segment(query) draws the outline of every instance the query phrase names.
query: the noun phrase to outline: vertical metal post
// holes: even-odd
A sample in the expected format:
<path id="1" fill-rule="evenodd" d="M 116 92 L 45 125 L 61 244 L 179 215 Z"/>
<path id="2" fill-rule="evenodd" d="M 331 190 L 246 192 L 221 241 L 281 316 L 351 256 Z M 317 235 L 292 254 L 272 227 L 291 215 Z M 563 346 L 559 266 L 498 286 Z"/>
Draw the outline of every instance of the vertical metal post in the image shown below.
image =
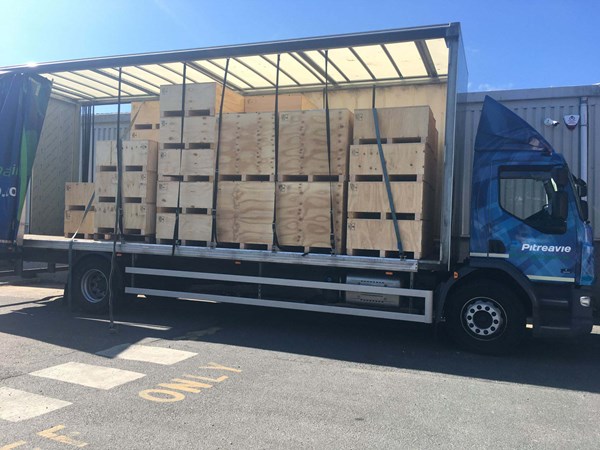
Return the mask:
<path id="1" fill-rule="evenodd" d="M 587 183 L 588 177 L 588 144 L 589 146 L 588 137 L 588 97 L 582 97 L 580 101 L 580 178 Z"/>

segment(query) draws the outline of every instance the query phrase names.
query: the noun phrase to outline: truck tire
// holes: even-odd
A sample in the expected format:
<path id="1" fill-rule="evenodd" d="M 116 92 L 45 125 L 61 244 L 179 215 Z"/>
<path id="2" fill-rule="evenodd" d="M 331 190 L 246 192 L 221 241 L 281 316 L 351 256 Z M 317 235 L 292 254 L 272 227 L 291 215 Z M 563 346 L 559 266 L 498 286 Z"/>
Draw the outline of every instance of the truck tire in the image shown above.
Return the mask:
<path id="1" fill-rule="evenodd" d="M 493 281 L 487 281 L 461 287 L 448 299 L 446 310 L 446 327 L 451 338 L 461 346 L 470 351 L 487 354 L 503 354 L 516 349 L 524 337 L 526 328 L 526 313 L 524 307 L 517 294 L 500 283 Z"/>
<path id="2" fill-rule="evenodd" d="M 78 306 L 86 312 L 98 314 L 108 312 L 109 300 L 109 291 L 110 261 L 106 258 L 95 256 L 90 256 L 82 259 L 75 265 L 72 276 L 73 284 L 72 294 L 73 298 L 73 303 Z M 117 268 L 114 275 L 113 288 L 116 290 L 114 299 L 123 295 L 122 282 L 122 278 Z"/>

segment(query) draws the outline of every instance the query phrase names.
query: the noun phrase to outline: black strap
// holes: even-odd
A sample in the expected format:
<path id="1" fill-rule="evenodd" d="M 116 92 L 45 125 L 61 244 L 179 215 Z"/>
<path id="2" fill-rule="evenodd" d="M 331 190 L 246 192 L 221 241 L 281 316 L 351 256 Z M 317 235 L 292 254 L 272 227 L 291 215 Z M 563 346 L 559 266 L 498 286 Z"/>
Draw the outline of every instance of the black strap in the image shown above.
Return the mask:
<path id="1" fill-rule="evenodd" d="M 182 157 L 184 149 L 184 133 L 185 111 L 186 78 L 187 63 L 183 62 L 183 76 L 182 93 L 181 108 L 182 110 L 180 132 L 180 143 L 179 150 L 180 154 L 179 163 L 179 173 L 181 176 L 182 162 Z M 181 189 L 181 181 L 179 181 L 178 185 L 177 204 L 175 212 L 175 222 L 173 232 L 173 240 L 171 256 L 174 256 L 176 246 L 179 244 L 179 224 Z"/>
<path id="2" fill-rule="evenodd" d="M 378 118 L 377 110 L 375 106 L 375 85 L 373 88 L 373 98 L 372 109 L 376 136 L 379 156 L 382 168 L 383 177 L 386 187 L 389 205 L 393 222 L 399 256 L 403 257 L 403 250 L 396 213 L 393 196 L 387 169 L 387 165 L 384 154 L 381 139 Z"/>
<path id="3" fill-rule="evenodd" d="M 331 170 L 331 141 L 330 118 L 328 91 L 328 50 L 325 50 L 325 88 L 324 93 L 325 105 L 326 127 L 327 152 L 328 164 L 328 174 L 330 178 L 329 185 L 330 209 L 330 245 L 332 254 L 336 254 L 336 241 L 335 234 L 334 211 L 334 202 L 332 189 Z"/>
<path id="4" fill-rule="evenodd" d="M 280 63 L 280 54 L 277 55 L 276 73 L 275 96 L 274 119 L 274 181 L 275 185 L 274 194 L 273 215 L 272 228 L 273 238 L 272 242 L 273 246 L 272 250 L 277 251 L 279 247 L 276 225 L 277 215 L 277 192 L 278 170 L 279 137 L 279 107 L 278 103 L 279 97 L 279 85 Z"/>
<path id="5" fill-rule="evenodd" d="M 218 130 L 215 160 L 215 174 L 213 184 L 213 194 L 212 203 L 213 207 L 211 212 L 212 218 L 211 246 L 215 247 L 218 243 L 217 228 L 217 213 L 218 191 L 219 167 L 220 154 L 221 140 L 222 120 L 224 104 L 225 92 L 227 84 L 227 80 L 229 64 L 230 59 L 227 57 L 224 73 L 222 94 L 219 107 L 218 126 Z"/>

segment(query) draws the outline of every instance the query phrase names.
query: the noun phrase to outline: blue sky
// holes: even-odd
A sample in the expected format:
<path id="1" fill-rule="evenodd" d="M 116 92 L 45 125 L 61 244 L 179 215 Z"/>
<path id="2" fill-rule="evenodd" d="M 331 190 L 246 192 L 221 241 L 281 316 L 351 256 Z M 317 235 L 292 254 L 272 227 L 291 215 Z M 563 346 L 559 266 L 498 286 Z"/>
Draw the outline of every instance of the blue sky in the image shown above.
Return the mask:
<path id="1" fill-rule="evenodd" d="M 596 0 L 487 0 L 353 1 L 255 1 L 231 0 L 218 2 L 197 0 L 0 0 L 2 19 L 0 27 L 0 66 L 37 62 L 210 46 L 436 24 L 457 21 L 462 25 L 471 91 L 593 84 L 600 82 L 600 1 Z"/>

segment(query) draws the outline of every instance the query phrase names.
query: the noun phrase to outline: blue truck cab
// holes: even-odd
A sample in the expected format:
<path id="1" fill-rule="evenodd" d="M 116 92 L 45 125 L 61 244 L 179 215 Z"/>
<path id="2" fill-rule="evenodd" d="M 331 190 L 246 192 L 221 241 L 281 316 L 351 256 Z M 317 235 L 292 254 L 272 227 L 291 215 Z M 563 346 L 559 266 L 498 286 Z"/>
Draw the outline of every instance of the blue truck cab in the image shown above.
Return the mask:
<path id="1" fill-rule="evenodd" d="M 518 338 L 521 331 L 511 328 L 514 324 L 522 329 L 524 316 L 531 317 L 534 335 L 543 336 L 573 336 L 590 332 L 593 324 L 591 299 L 587 290 L 594 281 L 594 258 L 591 226 L 588 221 L 587 202 L 581 199 L 587 195 L 587 185 L 571 173 L 565 160 L 535 129 L 514 113 L 490 97 L 486 97 L 475 142 L 472 185 L 469 259 L 458 273 L 460 277 L 471 276 L 466 295 L 456 295 L 448 309 L 461 327 L 456 332 L 466 335 L 476 347 L 495 346 L 494 341 L 506 339 Z M 481 278 L 481 284 L 473 283 L 474 273 Z"/>

